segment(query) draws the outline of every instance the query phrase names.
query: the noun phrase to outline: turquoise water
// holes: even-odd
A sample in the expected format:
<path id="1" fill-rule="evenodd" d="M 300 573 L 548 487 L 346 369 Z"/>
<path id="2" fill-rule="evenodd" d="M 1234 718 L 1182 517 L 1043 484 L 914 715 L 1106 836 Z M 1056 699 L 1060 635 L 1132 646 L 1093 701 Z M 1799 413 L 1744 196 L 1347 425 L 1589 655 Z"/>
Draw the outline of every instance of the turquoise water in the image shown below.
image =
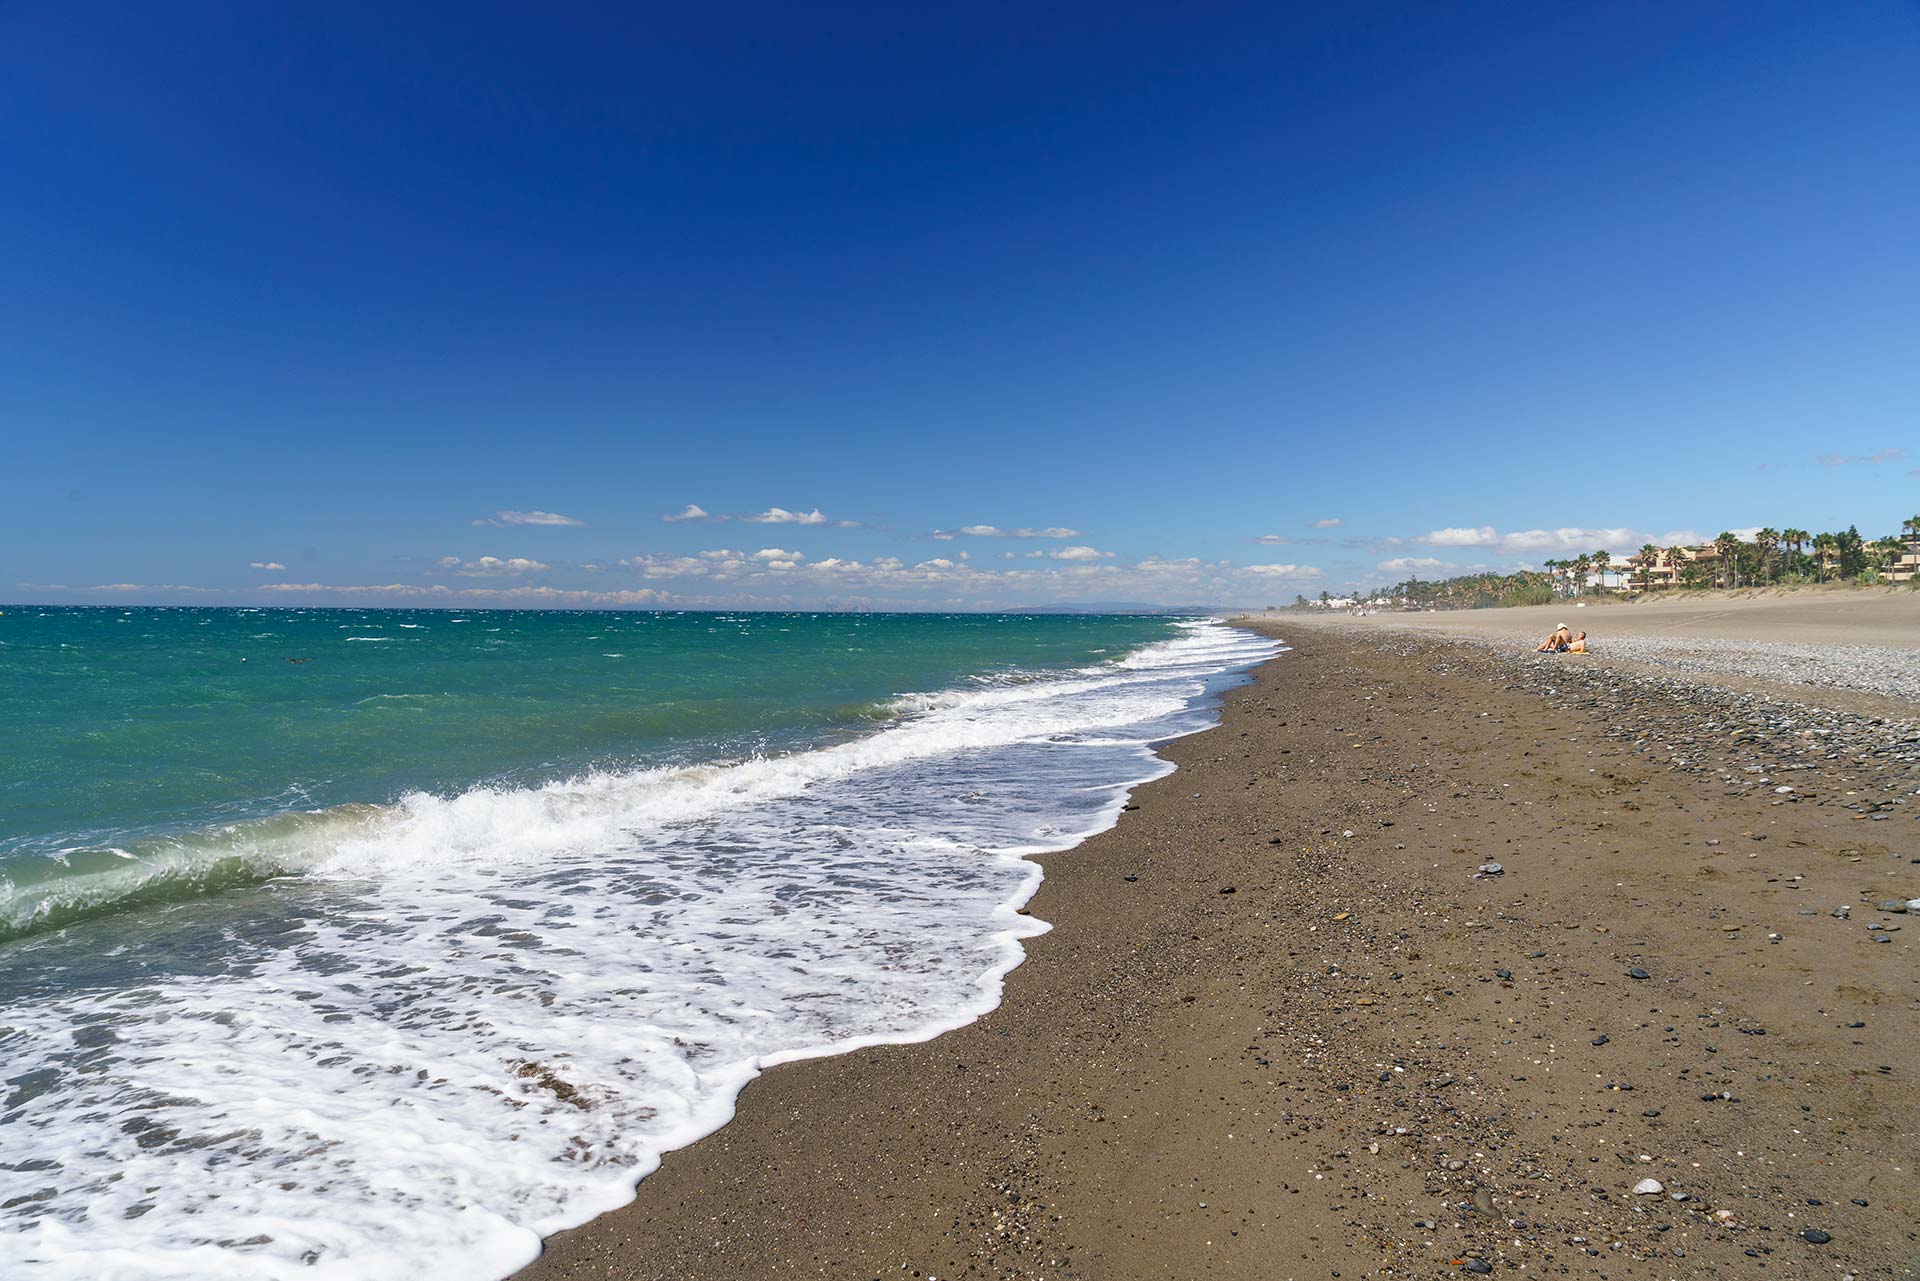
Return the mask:
<path id="1" fill-rule="evenodd" d="M 1131 617 L 529 612 L 10 607 L 0 619 L 0 901 L 9 883 L 22 888 L 142 855 L 141 838 L 188 835 L 244 819 L 358 803 L 388 803 L 411 791 L 452 794 L 480 784 L 539 784 L 583 771 L 786 751 L 873 726 L 897 694 L 1099 661 L 1168 634 L 1168 621 Z M 36 919 L 0 911 L 0 939 Z"/>
<path id="2" fill-rule="evenodd" d="M 1040 882 L 1034 854 L 1063 850 L 1114 822 L 1131 786 L 1168 772 L 1153 745 L 1212 725 L 1215 694 L 1279 646 L 1210 621 L 1112 617 L 491 613 L 428 611 L 7 608 L 0 624 L 0 1135 L 0 1275 L 11 1280 L 486 1281 L 529 1262 L 544 1236 L 623 1203 L 664 1154 L 725 1124 L 741 1087 L 766 1067 L 797 1058 L 936 1035 L 991 1010 L 1025 940 L 1048 926 L 1018 910 Z"/>

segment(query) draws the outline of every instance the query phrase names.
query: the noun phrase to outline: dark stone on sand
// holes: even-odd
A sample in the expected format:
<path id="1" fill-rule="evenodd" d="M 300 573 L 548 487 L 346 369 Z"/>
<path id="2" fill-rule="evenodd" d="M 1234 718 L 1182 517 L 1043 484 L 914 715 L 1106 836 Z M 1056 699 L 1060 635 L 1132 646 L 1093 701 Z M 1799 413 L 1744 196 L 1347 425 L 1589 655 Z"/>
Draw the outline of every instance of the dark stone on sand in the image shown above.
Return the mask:
<path id="1" fill-rule="evenodd" d="M 1237 892 L 1235 887 L 1230 885 L 1220 887 L 1219 893 L 1224 895 L 1229 894 L 1233 894 Z"/>
<path id="2" fill-rule="evenodd" d="M 1592 1039 L 1591 1044 L 1595 1046 L 1603 1046 L 1609 1043 L 1610 1039 L 1606 1034 L 1602 1034 Z"/>
<path id="3" fill-rule="evenodd" d="M 1809 1228 L 1803 1231 L 1801 1235 L 1809 1244 L 1828 1244 L 1832 1239 L 1830 1235 L 1822 1230 Z"/>
<path id="4" fill-rule="evenodd" d="M 1509 980 L 1513 977 L 1511 971 L 1503 968 L 1495 970 L 1495 976 L 1500 979 L 1505 980 Z"/>
<path id="5" fill-rule="evenodd" d="M 1650 978 L 1650 973 L 1643 968 L 1637 966 L 1630 967 L 1626 973 L 1630 977 L 1637 980 L 1644 980 Z"/>
<path id="6" fill-rule="evenodd" d="M 1477 1257 L 1468 1259 L 1465 1269 L 1470 1273 L 1481 1275 L 1491 1274 L 1492 1266 L 1486 1261 Z"/>

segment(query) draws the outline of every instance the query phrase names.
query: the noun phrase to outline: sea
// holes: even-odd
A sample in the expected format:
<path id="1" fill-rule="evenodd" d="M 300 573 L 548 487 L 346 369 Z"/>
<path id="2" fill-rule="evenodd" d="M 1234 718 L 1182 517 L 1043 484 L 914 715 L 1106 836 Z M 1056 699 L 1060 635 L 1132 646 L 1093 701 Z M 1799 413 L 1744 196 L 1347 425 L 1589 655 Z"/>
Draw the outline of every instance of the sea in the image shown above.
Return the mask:
<path id="1" fill-rule="evenodd" d="M 1017 913 L 1042 876 L 1031 856 L 1065 849 L 1114 823 L 1130 788 L 1170 771 L 1154 745 L 1214 724 L 1219 693 L 1281 646 L 1213 620 L 1102 616 L 52 607 L 0 606 L 0 1277 L 49 1281 L 167 1278 L 436 1279 L 504 1277 L 536 1256 L 542 1237 L 623 1204 L 664 1154 L 726 1124 L 742 1086 L 770 1065 L 869 1045 L 929 1038 L 988 1012 L 1041 921 Z"/>

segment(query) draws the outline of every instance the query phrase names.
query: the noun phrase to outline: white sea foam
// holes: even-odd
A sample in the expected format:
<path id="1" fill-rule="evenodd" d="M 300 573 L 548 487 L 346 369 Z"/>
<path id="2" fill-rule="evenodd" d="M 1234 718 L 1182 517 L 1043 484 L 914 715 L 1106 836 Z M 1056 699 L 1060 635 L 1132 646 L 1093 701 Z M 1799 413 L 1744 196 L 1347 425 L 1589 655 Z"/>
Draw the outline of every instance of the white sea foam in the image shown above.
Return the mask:
<path id="1" fill-rule="evenodd" d="M 8 992 L 0 1041 L 12 1091 L 0 1111 L 1 1274 L 26 1278 L 470 1278 L 504 1275 L 535 1255 L 540 1237 L 621 1204 L 661 1156 L 726 1122 L 739 1089 L 767 1065 L 867 1044 L 927 1038 L 991 1009 L 1026 937 L 1047 927 L 1014 911 L 1038 886 L 1039 869 L 1020 855 L 1066 847 L 1113 822 L 1128 787 L 1169 770 L 1147 744 L 1210 724 L 1202 699 L 1217 678 L 1275 652 L 1270 641 L 1202 622 L 1174 639 L 1099 669 L 903 700 L 908 718 L 862 738 L 785 757 L 594 775 L 542 787 L 409 796 L 396 806 L 290 819 L 275 857 L 302 873 L 250 891 L 262 901 L 165 948 L 152 944 L 139 980 Z M 62 934 L 19 941 L 27 968 L 87 964 Z"/>

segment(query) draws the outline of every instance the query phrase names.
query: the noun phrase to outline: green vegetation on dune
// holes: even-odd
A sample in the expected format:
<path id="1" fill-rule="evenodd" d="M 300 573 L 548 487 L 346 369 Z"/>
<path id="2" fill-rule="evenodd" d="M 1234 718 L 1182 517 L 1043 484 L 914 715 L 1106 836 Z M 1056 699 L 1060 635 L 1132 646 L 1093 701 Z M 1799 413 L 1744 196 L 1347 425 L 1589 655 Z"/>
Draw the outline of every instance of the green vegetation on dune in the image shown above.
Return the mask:
<path id="1" fill-rule="evenodd" d="M 1356 594 L 1354 601 L 1375 607 L 1466 609 L 1546 604 L 1558 599 L 1584 596 L 1615 597 L 1687 591 L 1823 584 L 1902 584 L 1920 591 L 1920 514 L 1902 521 L 1899 534 L 1868 540 L 1853 525 L 1843 531 L 1813 534 L 1804 529 L 1762 527 L 1747 539 L 1729 531 L 1702 545 L 1662 547 L 1649 543 L 1624 558 L 1604 549 L 1568 558 L 1545 560 L 1541 570 L 1519 569 L 1508 573 L 1480 572 L 1433 580 L 1413 578 Z M 1295 608 L 1333 604 L 1328 592 L 1316 602 L 1296 596 Z"/>

